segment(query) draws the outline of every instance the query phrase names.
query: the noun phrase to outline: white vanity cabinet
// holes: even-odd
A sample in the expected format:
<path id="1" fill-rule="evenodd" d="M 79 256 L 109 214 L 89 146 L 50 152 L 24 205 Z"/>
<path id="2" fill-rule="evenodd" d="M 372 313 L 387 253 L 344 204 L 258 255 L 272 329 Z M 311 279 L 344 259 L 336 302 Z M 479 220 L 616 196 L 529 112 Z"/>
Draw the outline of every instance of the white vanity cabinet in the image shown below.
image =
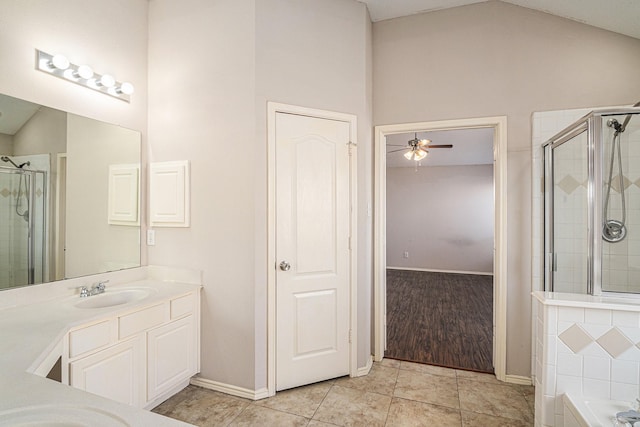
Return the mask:
<path id="1" fill-rule="evenodd" d="M 62 382 L 77 388 L 136 407 L 151 408 L 186 386 L 190 378 L 199 371 L 199 292 L 192 292 L 129 310 L 118 315 L 73 328 L 65 337 L 63 345 L 62 369 Z"/>
<path id="2" fill-rule="evenodd" d="M 78 359 L 73 362 L 69 363 L 69 385 L 119 402 L 139 407 L 144 403 L 141 399 L 144 385 L 144 375 L 139 369 L 144 360 L 144 343 L 139 336 L 135 338 L 121 342 L 83 358 Z"/>

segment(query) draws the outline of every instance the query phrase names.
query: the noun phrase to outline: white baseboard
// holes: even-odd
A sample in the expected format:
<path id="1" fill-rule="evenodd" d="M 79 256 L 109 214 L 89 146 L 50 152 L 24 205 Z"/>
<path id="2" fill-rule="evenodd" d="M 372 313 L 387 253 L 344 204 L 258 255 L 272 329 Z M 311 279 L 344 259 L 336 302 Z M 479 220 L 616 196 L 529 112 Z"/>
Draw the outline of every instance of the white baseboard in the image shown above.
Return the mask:
<path id="1" fill-rule="evenodd" d="M 364 376 L 368 375 L 373 365 L 373 357 L 371 354 L 368 359 L 366 365 L 363 367 L 358 368 L 356 375 L 357 377 Z"/>
<path id="2" fill-rule="evenodd" d="M 143 408 L 147 410 L 151 410 L 163 402 L 181 391 L 189 385 L 190 381 L 191 380 L 187 379 L 182 381 L 173 387 L 168 390 L 164 392 L 154 399 L 146 404 Z"/>
<path id="3" fill-rule="evenodd" d="M 529 377 L 514 375 L 506 375 L 505 378 L 505 382 L 514 384 L 527 385 L 532 385 L 532 379 Z"/>
<path id="4" fill-rule="evenodd" d="M 448 273 L 459 274 L 480 275 L 484 275 L 493 276 L 493 272 L 487 272 L 465 271 L 448 270 L 432 269 L 420 268 L 402 267 L 398 267 L 388 266 L 385 268 L 392 270 L 399 270 L 416 271 L 429 272 Z"/>
<path id="5" fill-rule="evenodd" d="M 191 380 L 191 384 L 212 390 L 231 395 L 252 400 L 260 400 L 269 397 L 267 388 L 263 388 L 258 390 L 252 390 L 219 382 L 199 377 L 193 377 Z"/>

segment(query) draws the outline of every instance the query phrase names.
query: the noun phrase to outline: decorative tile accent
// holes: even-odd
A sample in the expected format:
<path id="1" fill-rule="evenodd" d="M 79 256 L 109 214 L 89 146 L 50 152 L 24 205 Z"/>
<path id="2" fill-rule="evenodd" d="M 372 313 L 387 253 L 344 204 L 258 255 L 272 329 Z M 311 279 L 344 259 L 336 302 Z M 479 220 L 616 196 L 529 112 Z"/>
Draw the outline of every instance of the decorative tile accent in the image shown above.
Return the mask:
<path id="1" fill-rule="evenodd" d="M 593 338 L 577 324 L 574 324 L 558 336 L 574 353 L 578 353 L 586 347 L 593 342 Z"/>
<path id="2" fill-rule="evenodd" d="M 4 188 L 0 191 L 0 195 L 2 195 L 4 197 L 9 197 L 7 196 L 11 195 L 11 191 L 5 188 Z"/>
<path id="3" fill-rule="evenodd" d="M 616 175 L 616 176 L 612 178 L 611 188 L 613 188 L 616 192 L 620 193 L 619 176 L 620 175 Z M 625 190 L 633 183 L 623 175 L 623 182 L 624 188 Z"/>
<path id="4" fill-rule="evenodd" d="M 574 177 L 570 175 L 566 175 L 557 185 L 567 194 L 571 194 L 577 188 L 581 185 Z"/>
<path id="5" fill-rule="evenodd" d="M 613 358 L 616 358 L 628 350 L 634 345 L 624 334 L 614 327 L 609 331 L 596 340 Z"/>

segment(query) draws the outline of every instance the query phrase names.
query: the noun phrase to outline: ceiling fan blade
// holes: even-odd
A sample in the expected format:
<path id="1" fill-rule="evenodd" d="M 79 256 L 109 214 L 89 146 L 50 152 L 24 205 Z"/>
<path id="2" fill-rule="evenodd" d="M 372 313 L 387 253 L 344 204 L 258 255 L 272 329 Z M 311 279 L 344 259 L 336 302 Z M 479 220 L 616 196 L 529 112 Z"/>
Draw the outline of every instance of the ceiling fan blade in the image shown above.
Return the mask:
<path id="1" fill-rule="evenodd" d="M 450 144 L 443 144 L 441 145 L 429 145 L 424 148 L 427 148 L 429 149 L 434 148 L 451 148 L 454 146 Z"/>
<path id="2" fill-rule="evenodd" d="M 400 147 L 407 147 L 408 149 L 408 146 L 406 145 L 388 144 L 387 145 L 387 146 Z"/>
<path id="3" fill-rule="evenodd" d="M 407 150 L 406 146 L 405 148 L 389 151 L 386 153 L 389 154 L 402 151 L 407 151 Z"/>

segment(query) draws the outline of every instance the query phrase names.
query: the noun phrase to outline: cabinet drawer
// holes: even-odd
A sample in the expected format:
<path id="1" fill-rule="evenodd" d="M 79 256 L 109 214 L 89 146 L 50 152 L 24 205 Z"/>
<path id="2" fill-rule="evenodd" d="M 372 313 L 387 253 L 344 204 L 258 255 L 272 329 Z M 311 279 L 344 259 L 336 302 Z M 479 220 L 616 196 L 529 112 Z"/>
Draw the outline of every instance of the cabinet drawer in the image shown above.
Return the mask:
<path id="1" fill-rule="evenodd" d="M 171 300 L 170 305 L 170 314 L 172 320 L 193 313 L 194 309 L 195 299 L 195 294 L 191 294 Z"/>
<path id="2" fill-rule="evenodd" d="M 122 316 L 119 319 L 119 338 L 122 339 L 156 326 L 168 321 L 168 303 L 162 303 L 139 311 Z"/>
<path id="3" fill-rule="evenodd" d="M 108 320 L 84 328 L 73 331 L 69 333 L 69 358 L 73 358 L 80 355 L 107 345 L 111 343 L 111 331 L 112 321 Z"/>

